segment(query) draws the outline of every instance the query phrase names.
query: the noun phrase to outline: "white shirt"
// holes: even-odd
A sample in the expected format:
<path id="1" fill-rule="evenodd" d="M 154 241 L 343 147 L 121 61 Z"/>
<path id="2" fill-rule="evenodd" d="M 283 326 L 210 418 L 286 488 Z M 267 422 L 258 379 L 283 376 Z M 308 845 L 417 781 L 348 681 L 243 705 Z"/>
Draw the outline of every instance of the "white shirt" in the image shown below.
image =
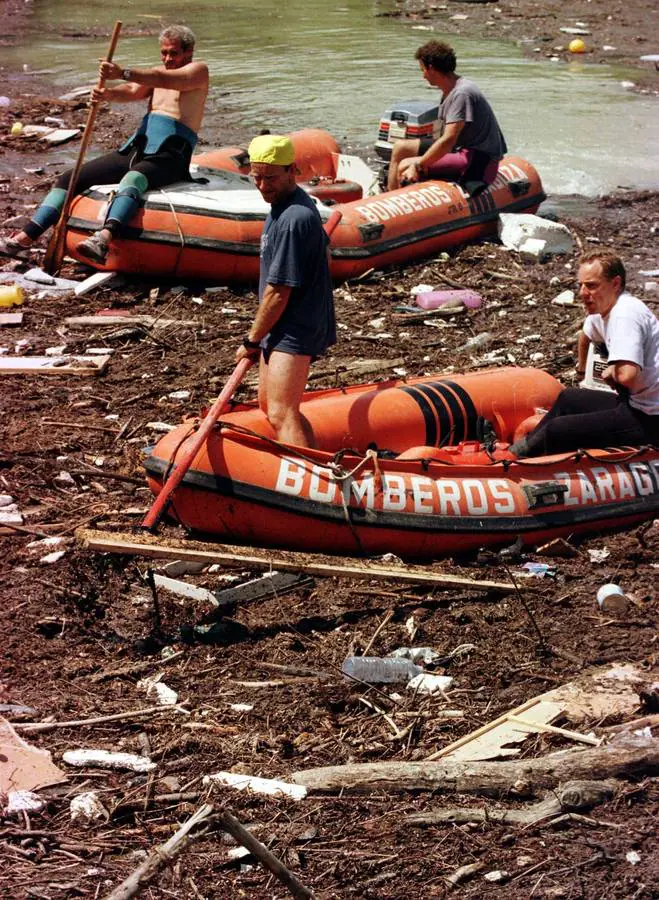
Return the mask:
<path id="1" fill-rule="evenodd" d="M 637 384 L 629 398 L 629 405 L 648 415 L 659 416 L 659 321 L 652 311 L 641 301 L 628 293 L 622 293 L 608 314 L 604 318 L 599 314 L 590 315 L 585 319 L 583 330 L 587 337 L 595 344 L 603 343 L 606 347 L 609 363 L 628 361 L 639 366 L 640 372 L 637 377 Z"/>

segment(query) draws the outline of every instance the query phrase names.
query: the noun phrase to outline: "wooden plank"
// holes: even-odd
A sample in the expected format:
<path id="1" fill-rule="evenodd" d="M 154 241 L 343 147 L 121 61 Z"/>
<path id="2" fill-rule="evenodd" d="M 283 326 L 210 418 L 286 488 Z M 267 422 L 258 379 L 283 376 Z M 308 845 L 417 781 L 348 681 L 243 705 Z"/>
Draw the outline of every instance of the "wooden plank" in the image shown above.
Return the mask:
<path id="1" fill-rule="evenodd" d="M 326 557 L 329 562 L 318 562 L 314 555 L 287 551 L 270 551 L 259 548 L 250 548 L 264 556 L 243 555 L 235 552 L 235 548 L 220 544 L 203 544 L 192 541 L 165 540 L 157 536 L 145 535 L 135 536 L 131 534 L 80 528 L 76 532 L 76 539 L 83 547 L 93 550 L 158 558 L 189 559 L 237 567 L 251 568 L 260 570 L 301 571 L 321 577 L 343 577 L 358 580 L 382 580 L 446 588 L 513 593 L 516 589 L 513 583 L 477 580 L 438 572 L 429 572 L 427 567 L 390 567 L 369 564 L 356 559 L 347 565 L 348 558 L 342 556 L 343 564 Z"/>
<path id="2" fill-rule="evenodd" d="M 22 324 L 23 318 L 23 312 L 18 312 L 16 313 L 0 313 L 0 326 L 16 326 Z"/>
<path id="3" fill-rule="evenodd" d="M 199 326 L 202 324 L 196 320 L 162 319 L 149 315 L 92 315 L 88 316 L 72 316 L 65 319 L 67 325 L 86 327 L 97 327 L 141 325 L 148 327 L 162 328 L 174 325 L 185 326 Z"/>
<path id="4" fill-rule="evenodd" d="M 98 375 L 104 371 L 110 359 L 110 355 L 94 357 L 70 355 L 72 356 L 48 357 L 20 357 L 8 356 L 0 357 L 0 375 L 15 374 L 60 375 L 77 375 L 81 376 Z"/>

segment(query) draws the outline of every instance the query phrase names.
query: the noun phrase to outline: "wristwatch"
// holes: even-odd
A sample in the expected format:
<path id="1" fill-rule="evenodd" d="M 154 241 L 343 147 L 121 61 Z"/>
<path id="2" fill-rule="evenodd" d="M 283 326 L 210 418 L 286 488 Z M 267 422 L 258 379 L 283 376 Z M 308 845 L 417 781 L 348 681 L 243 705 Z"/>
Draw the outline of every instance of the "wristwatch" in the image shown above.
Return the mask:
<path id="1" fill-rule="evenodd" d="M 260 341 L 254 341 L 250 340 L 248 336 L 245 336 L 242 342 L 244 347 L 249 350 L 254 350 L 260 348 Z"/>
<path id="2" fill-rule="evenodd" d="M 121 74 L 121 78 L 125 81 L 131 81 L 132 79 L 132 75 L 131 70 L 130 68 L 126 68 L 122 70 Z"/>

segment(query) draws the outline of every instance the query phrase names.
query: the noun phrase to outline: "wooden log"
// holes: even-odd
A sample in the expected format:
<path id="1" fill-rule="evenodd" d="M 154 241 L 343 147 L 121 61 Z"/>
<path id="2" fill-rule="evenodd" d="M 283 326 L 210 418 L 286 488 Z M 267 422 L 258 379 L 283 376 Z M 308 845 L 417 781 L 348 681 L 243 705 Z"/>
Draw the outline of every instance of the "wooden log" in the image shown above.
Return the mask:
<path id="1" fill-rule="evenodd" d="M 649 738 L 641 742 L 614 745 L 535 759 L 511 760 L 496 762 L 463 762 L 446 760 L 435 762 L 400 762 L 355 764 L 298 771 L 293 773 L 291 781 L 304 785 L 311 791 L 325 792 L 348 791 L 358 792 L 424 790 L 435 791 L 442 790 L 498 796 L 514 791 L 518 794 L 533 795 L 542 789 L 555 788 L 560 782 L 577 779 L 602 780 L 613 777 L 629 778 L 659 774 L 659 739 Z"/>
<path id="2" fill-rule="evenodd" d="M 155 536 L 144 535 L 136 536 L 130 534 L 81 528 L 76 531 L 76 540 L 86 549 L 156 558 L 170 558 L 202 561 L 208 563 L 219 563 L 225 566 L 263 570 L 300 571 L 321 577 L 343 577 L 358 580 L 388 580 L 446 588 L 513 593 L 516 589 L 512 583 L 478 580 L 436 572 L 429 572 L 428 567 L 414 566 L 390 567 L 363 563 L 355 559 L 352 564 L 314 561 L 314 555 L 287 551 L 277 551 L 276 555 L 260 548 L 251 548 L 265 556 L 255 556 L 235 553 L 234 548 L 219 544 L 204 544 L 193 541 L 162 540 Z"/>
<path id="3" fill-rule="evenodd" d="M 442 808 L 406 817 L 406 824 L 421 826 L 440 824 L 462 824 L 488 822 L 508 824 L 533 825 L 545 818 L 549 818 L 567 811 L 579 809 L 588 809 L 612 797 L 617 787 L 617 781 L 572 781 L 560 786 L 557 792 L 551 792 L 541 801 L 526 809 L 463 808 Z"/>

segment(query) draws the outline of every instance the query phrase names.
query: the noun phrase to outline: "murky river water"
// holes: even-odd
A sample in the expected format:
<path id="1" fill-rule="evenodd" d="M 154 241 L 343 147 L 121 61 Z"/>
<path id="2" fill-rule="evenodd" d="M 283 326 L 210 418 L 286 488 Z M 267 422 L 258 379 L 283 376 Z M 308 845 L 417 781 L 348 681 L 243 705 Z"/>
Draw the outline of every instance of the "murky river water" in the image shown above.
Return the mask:
<path id="1" fill-rule="evenodd" d="M 209 62 L 213 85 L 202 136 L 214 145 L 221 145 L 227 121 L 253 129 L 291 130 L 302 127 L 325 127 L 341 141 L 345 149 L 366 149 L 374 144 L 379 116 L 392 101 L 409 98 L 430 99 L 438 94 L 423 81 L 413 56 L 416 48 L 435 33 L 380 15 L 391 8 L 389 0 L 343 0 L 336 5 L 319 0 L 195 0 L 185 3 L 162 0 L 152 5 L 140 0 L 87 0 L 83 3 L 35 0 L 35 24 L 58 22 L 73 34 L 96 24 L 109 26 L 120 17 L 126 32 L 146 29 L 156 35 L 160 22 L 180 21 L 181 10 L 198 37 L 197 56 Z M 659 187 L 659 122 L 656 99 L 631 94 L 619 85 L 630 73 L 608 67 L 585 66 L 579 59 L 568 64 L 523 59 L 517 48 L 503 43 L 469 41 L 454 37 L 460 72 L 473 78 L 484 89 L 498 115 L 511 151 L 528 158 L 540 170 L 547 192 L 598 195 L 619 186 Z M 107 40 L 51 37 L 44 28 L 4 55 L 8 64 L 49 71 L 57 83 L 67 87 L 94 81 L 98 57 L 104 55 Z M 135 65 L 152 65 L 158 61 L 155 37 L 123 35 L 116 54 L 117 61 Z"/>

